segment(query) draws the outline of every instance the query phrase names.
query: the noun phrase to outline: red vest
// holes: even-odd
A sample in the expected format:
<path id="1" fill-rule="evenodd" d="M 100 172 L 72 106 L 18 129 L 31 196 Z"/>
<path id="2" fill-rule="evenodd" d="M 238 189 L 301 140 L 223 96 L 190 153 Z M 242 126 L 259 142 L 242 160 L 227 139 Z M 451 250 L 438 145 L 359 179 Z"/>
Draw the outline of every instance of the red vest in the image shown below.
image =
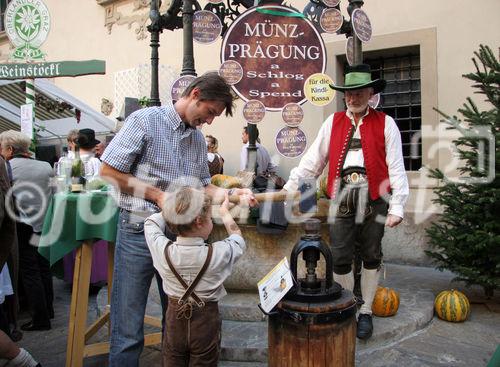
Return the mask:
<path id="1" fill-rule="evenodd" d="M 390 187 L 388 169 L 386 162 L 385 141 L 384 131 L 385 127 L 385 114 L 381 112 L 369 108 L 369 113 L 363 119 L 363 123 L 360 127 L 360 134 L 365 167 L 368 178 L 368 188 L 371 200 L 377 200 L 380 196 L 390 193 Z M 351 122 L 345 111 L 334 113 L 334 116 L 330 140 L 329 161 L 329 171 L 327 188 L 330 198 L 334 199 L 339 189 L 340 178 L 344 163 L 348 150 L 351 137 L 354 132 L 354 127 Z"/>

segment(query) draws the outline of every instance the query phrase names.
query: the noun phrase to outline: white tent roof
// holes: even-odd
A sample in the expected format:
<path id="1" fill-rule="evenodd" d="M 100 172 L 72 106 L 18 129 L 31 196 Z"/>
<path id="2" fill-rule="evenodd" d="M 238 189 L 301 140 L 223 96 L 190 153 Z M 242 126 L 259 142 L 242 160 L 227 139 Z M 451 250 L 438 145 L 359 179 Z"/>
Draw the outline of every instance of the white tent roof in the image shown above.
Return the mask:
<path id="1" fill-rule="evenodd" d="M 35 126 L 44 128 L 37 133 L 40 140 L 57 137 L 65 137 L 71 129 L 91 128 L 98 134 L 105 134 L 114 131 L 115 122 L 65 91 L 46 79 L 35 79 L 35 91 L 42 94 L 46 97 L 55 101 L 60 102 L 64 101 L 74 108 L 70 111 L 59 112 L 47 110 L 42 106 L 35 106 Z M 11 129 L 20 130 L 20 106 L 25 104 L 25 97 L 24 92 L 20 89 L 19 84 L 23 80 L 0 80 L 0 131 Z M 75 109 L 81 110 L 80 121 L 78 124 L 75 115 Z"/>

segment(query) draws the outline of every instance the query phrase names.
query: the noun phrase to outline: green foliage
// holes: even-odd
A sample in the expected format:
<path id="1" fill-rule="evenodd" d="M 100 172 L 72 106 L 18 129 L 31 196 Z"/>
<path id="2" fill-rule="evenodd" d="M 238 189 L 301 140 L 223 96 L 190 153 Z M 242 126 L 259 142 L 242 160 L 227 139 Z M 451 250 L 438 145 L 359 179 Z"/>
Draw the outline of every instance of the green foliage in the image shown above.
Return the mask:
<path id="1" fill-rule="evenodd" d="M 138 104 L 143 108 L 149 107 L 150 103 L 150 99 L 148 97 L 144 96 L 142 98 L 138 99 Z"/>
<path id="2" fill-rule="evenodd" d="M 478 94 L 484 95 L 493 108 L 481 112 L 471 98 L 467 98 L 466 102 L 458 111 L 463 118 L 463 122 L 456 117 L 450 117 L 439 111 L 449 125 L 448 129 L 460 131 L 461 136 L 453 141 L 458 155 L 464 164 L 459 170 L 461 176 L 459 182 L 450 182 L 439 169 L 431 169 L 430 177 L 438 179 L 441 185 L 434 190 L 437 196 L 434 202 L 440 205 L 444 211 L 438 222 L 432 224 L 427 230 L 431 249 L 425 252 L 436 260 L 438 270 L 447 269 L 459 275 L 455 279 L 465 281 L 468 285 L 475 284 L 483 287 L 487 296 L 492 296 L 495 289 L 500 289 L 500 103 L 500 63 L 489 47 L 481 45 L 479 51 L 474 53 L 476 57 L 472 59 L 477 71 L 462 76 L 474 82 L 473 87 Z M 480 129 L 486 129 L 493 139 L 486 139 L 474 134 L 484 130 Z"/>

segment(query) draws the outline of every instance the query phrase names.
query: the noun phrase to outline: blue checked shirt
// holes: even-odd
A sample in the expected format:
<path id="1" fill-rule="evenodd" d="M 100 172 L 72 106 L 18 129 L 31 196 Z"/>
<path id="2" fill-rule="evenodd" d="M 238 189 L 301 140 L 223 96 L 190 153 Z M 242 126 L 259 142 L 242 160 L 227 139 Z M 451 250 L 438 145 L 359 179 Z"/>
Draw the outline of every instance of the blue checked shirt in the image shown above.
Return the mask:
<path id="1" fill-rule="evenodd" d="M 191 186 L 196 187 L 209 185 L 210 177 L 207 161 L 207 150 L 204 137 L 200 130 L 187 127 L 181 120 L 172 103 L 168 102 L 165 106 L 142 109 L 135 112 L 128 117 L 123 127 L 110 143 L 102 156 L 102 161 L 121 172 L 131 174 L 142 181 L 146 182 L 164 191 L 168 190 L 170 185 Z M 127 194 L 120 193 L 120 207 L 126 210 L 156 212 L 160 210 L 155 203 L 143 199 L 144 193 Z"/>

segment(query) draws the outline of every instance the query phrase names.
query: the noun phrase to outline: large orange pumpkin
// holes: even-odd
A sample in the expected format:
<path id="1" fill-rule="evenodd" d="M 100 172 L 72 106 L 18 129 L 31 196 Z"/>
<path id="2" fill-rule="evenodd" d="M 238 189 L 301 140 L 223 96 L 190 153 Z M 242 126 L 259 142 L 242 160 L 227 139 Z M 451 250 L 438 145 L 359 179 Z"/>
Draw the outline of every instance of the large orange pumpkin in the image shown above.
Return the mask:
<path id="1" fill-rule="evenodd" d="M 393 289 L 379 286 L 376 292 L 372 306 L 372 311 L 375 316 L 383 317 L 392 316 L 396 314 L 398 310 L 400 302 L 399 293 Z"/>
<path id="2" fill-rule="evenodd" d="M 437 316 L 442 319 L 446 321 L 456 322 L 460 322 L 465 321 L 470 313 L 470 304 L 466 296 L 462 292 L 458 291 L 452 289 L 451 291 L 447 290 L 440 292 L 437 296 L 435 300 L 434 306 Z"/>

